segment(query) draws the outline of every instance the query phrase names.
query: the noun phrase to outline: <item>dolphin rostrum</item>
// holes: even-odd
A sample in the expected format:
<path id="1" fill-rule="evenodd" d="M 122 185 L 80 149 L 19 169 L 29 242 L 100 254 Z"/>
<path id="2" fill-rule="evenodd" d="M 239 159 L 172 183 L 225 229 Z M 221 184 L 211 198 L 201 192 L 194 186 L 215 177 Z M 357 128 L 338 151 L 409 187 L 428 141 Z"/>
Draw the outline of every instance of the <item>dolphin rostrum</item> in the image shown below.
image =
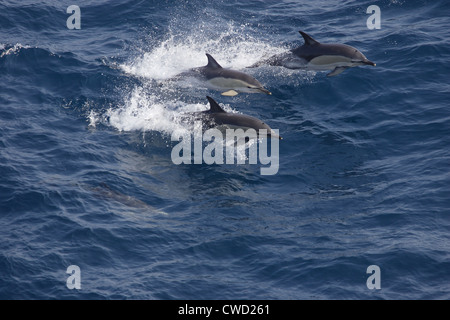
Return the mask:
<path id="1" fill-rule="evenodd" d="M 259 81 L 247 74 L 242 72 L 224 68 L 222 68 L 219 64 L 211 55 L 207 53 L 208 63 L 206 66 L 195 68 L 181 74 L 178 76 L 192 76 L 206 82 L 211 88 L 222 92 L 222 95 L 227 96 L 236 96 L 239 92 L 252 93 L 263 93 L 271 95 L 271 92 L 265 89 Z"/>
<path id="2" fill-rule="evenodd" d="M 334 76 L 339 74 L 351 67 L 363 65 L 368 65 L 375 66 L 376 64 L 368 59 L 357 49 L 348 45 L 342 44 L 324 44 L 320 43 L 304 32 L 300 31 L 305 43 L 301 46 L 284 53 L 278 54 L 251 66 L 252 67 L 257 67 L 262 65 L 281 66 L 291 69 L 301 69 L 321 71 L 332 70 L 327 76 Z"/>
<path id="3" fill-rule="evenodd" d="M 206 96 L 210 104 L 210 109 L 206 111 L 198 112 L 197 115 L 201 117 L 204 122 L 206 122 L 209 127 L 222 127 L 234 129 L 239 128 L 245 130 L 250 128 L 255 130 L 258 134 L 260 129 L 267 129 L 267 137 L 280 139 L 281 141 L 282 137 L 275 133 L 267 124 L 260 120 L 254 117 L 247 115 L 235 113 L 229 113 L 224 110 L 219 105 L 212 97 Z"/>

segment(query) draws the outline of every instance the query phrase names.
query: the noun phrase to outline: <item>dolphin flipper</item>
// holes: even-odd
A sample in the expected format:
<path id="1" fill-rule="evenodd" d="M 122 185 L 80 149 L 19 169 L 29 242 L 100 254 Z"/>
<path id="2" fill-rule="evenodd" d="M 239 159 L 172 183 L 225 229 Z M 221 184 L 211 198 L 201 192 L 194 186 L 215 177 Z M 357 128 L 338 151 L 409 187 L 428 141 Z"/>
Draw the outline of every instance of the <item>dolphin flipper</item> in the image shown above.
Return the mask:
<path id="1" fill-rule="evenodd" d="M 328 77 L 330 77 L 338 75 L 350 67 L 336 67 L 334 70 L 327 74 Z"/>
<path id="2" fill-rule="evenodd" d="M 223 92 L 222 91 L 221 95 L 226 96 L 232 96 L 230 97 L 238 95 L 238 92 L 234 90 L 231 90 Z"/>

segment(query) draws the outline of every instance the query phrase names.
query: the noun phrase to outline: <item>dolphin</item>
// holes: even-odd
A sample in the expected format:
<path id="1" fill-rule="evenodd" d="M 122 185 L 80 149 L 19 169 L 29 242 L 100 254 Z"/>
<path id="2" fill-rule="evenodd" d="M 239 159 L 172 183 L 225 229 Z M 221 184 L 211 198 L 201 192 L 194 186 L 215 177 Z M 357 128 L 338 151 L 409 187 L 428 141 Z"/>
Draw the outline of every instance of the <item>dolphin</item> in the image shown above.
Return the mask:
<path id="1" fill-rule="evenodd" d="M 368 59 L 357 49 L 348 45 L 342 44 L 324 44 L 320 43 L 304 32 L 299 31 L 305 41 L 303 45 L 287 52 L 275 55 L 265 60 L 256 63 L 249 67 L 257 67 L 265 64 L 273 66 L 282 66 L 291 69 L 301 69 L 321 71 L 332 70 L 327 76 L 335 76 L 352 67 L 364 65 L 368 65 L 375 66 L 376 64 Z"/>
<path id="2" fill-rule="evenodd" d="M 263 93 L 271 95 L 271 92 L 265 89 L 259 81 L 247 74 L 242 72 L 224 68 L 222 68 L 219 64 L 210 54 L 206 53 L 208 60 L 208 64 L 205 66 L 192 69 L 177 76 L 192 76 L 206 82 L 211 88 L 222 92 L 222 95 L 227 96 L 236 96 L 239 92 L 252 93 Z"/>
<path id="3" fill-rule="evenodd" d="M 260 120 L 254 117 L 248 115 L 233 113 L 228 113 L 212 98 L 208 96 L 206 97 L 210 104 L 210 109 L 205 111 L 195 113 L 196 116 L 201 118 L 205 123 L 206 121 L 208 127 L 217 127 L 230 128 L 235 129 L 240 128 L 244 130 L 251 128 L 254 129 L 259 135 L 259 129 L 266 129 L 268 138 L 282 139 L 282 137 L 275 133 L 267 124 Z"/>
<path id="4" fill-rule="evenodd" d="M 160 214 L 167 215 L 167 213 L 152 206 L 143 201 L 136 198 L 132 196 L 124 194 L 114 190 L 106 183 L 102 182 L 97 186 L 86 185 L 82 185 L 82 188 L 93 193 L 96 197 L 109 201 L 114 201 L 122 204 L 128 207 L 139 209 L 144 209 L 156 213 Z"/>

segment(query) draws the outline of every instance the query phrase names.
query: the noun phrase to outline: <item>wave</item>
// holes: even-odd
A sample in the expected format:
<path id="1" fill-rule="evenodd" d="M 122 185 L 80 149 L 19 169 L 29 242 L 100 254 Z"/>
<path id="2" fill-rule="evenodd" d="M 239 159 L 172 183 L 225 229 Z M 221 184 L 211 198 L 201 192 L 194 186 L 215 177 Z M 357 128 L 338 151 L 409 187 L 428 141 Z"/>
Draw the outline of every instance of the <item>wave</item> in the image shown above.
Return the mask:
<path id="1" fill-rule="evenodd" d="M 5 56 L 11 55 L 19 53 L 22 49 L 27 49 L 31 48 L 30 46 L 19 44 L 21 43 L 17 43 L 14 45 L 8 45 L 0 44 L 0 48 L 1 52 L 0 54 L 0 58 L 2 58 Z"/>

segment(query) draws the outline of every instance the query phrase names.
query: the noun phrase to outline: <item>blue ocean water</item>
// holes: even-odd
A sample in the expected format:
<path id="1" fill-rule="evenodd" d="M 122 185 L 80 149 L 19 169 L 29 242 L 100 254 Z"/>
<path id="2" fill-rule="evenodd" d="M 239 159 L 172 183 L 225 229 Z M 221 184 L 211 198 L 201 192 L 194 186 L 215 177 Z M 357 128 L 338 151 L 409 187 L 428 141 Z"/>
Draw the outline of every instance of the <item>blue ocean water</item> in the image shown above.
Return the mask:
<path id="1" fill-rule="evenodd" d="M 166 0 L 72 1 L 5 1 L 0 2 L 0 285 L 1 299 L 450 299 L 450 171 L 450 91 L 448 62 L 450 58 L 449 1 L 390 0 L 378 1 L 178 1 Z M 281 132 L 278 174 L 269 176 L 260 175 L 261 165 L 176 165 L 171 161 L 172 133 L 190 131 L 177 117 L 183 112 L 206 109 L 208 94 L 230 111 L 257 116 Z M 325 72 L 295 71 L 276 67 L 244 68 L 263 58 L 302 44 L 298 30 L 305 31 L 323 43 L 346 43 L 360 49 L 377 67 L 354 67 L 335 77 L 327 77 Z M 247 71 L 272 91 L 273 95 L 243 94 L 231 98 L 187 82 L 170 81 L 177 73 L 206 64 L 205 51 L 211 54 L 225 67 Z M 369 30 L 366 24 L 368 6 L 379 5 L 381 12 L 381 29 Z M 68 5 L 80 6 L 81 29 L 67 29 Z M 79 265 L 81 289 L 68 289 L 68 266 Z M 367 267 L 379 266 L 380 289 L 369 289 Z"/>

